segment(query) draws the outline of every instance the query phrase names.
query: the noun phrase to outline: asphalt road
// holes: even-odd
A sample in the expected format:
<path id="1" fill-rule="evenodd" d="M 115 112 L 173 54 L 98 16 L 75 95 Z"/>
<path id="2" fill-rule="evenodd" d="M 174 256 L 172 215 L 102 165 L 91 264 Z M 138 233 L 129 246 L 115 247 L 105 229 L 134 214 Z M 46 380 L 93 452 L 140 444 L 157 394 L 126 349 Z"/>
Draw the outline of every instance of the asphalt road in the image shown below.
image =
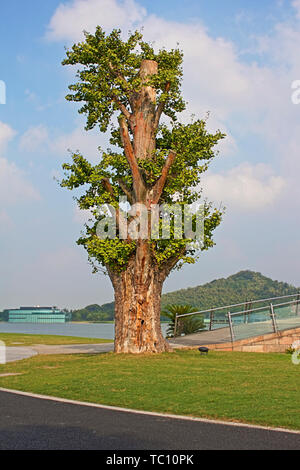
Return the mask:
<path id="1" fill-rule="evenodd" d="M 172 450 L 250 449 L 268 449 L 273 450 L 278 449 L 287 450 L 300 449 L 300 434 L 254 428 L 227 425 L 154 416 L 97 408 L 81 405 L 65 403 L 19 395 L 12 393 L 0 391 L 0 450 L 38 449 L 47 450 Z"/>

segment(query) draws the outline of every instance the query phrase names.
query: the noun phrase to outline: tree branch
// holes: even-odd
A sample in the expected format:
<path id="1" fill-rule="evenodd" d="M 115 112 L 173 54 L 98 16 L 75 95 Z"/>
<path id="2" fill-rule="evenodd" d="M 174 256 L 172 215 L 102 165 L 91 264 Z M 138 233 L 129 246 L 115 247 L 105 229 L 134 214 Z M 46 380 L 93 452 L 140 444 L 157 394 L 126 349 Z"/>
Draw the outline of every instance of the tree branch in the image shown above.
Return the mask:
<path id="1" fill-rule="evenodd" d="M 111 195 L 113 199 L 115 199 L 115 195 L 113 189 L 113 188 L 108 178 L 103 178 L 101 182 L 105 190 Z"/>
<path id="2" fill-rule="evenodd" d="M 167 178 L 169 173 L 169 171 L 174 161 L 177 153 L 172 150 L 171 150 L 167 158 L 164 166 L 162 170 L 162 173 L 159 179 L 155 185 L 152 191 L 153 193 L 153 203 L 156 204 L 158 203 L 166 183 Z"/>
<path id="3" fill-rule="evenodd" d="M 116 211 L 116 225 L 119 231 L 122 230 L 122 227 L 127 227 L 127 218 L 125 214 L 122 209 L 119 207 L 115 209 Z M 113 188 L 108 178 L 104 178 L 101 182 L 104 187 L 109 194 L 115 199 L 116 199 L 113 191 Z M 132 197 L 129 191 L 129 197 L 130 195 L 132 201 Z M 128 237 L 127 240 L 129 239 Z"/>
<path id="4" fill-rule="evenodd" d="M 145 185 L 138 166 L 134 153 L 129 135 L 127 123 L 126 123 L 124 118 L 120 117 L 119 121 L 120 127 L 120 132 L 121 138 L 123 145 L 125 154 L 131 170 L 133 178 L 133 187 L 137 201 L 141 202 L 141 198 L 145 190 Z"/>
<path id="5" fill-rule="evenodd" d="M 127 197 L 128 201 L 132 204 L 134 203 L 132 194 L 130 190 L 125 183 L 120 177 L 118 180 L 118 182 L 122 190 L 125 194 Z"/>
<path id="6" fill-rule="evenodd" d="M 110 73 L 115 77 L 118 78 L 123 85 L 121 85 L 122 88 L 125 94 L 127 94 L 129 90 L 128 89 L 128 84 L 124 76 L 109 62 L 108 66 L 109 68 Z M 134 102 L 133 97 L 134 93 L 132 92 L 130 92 L 128 98 L 128 99 L 133 112 L 134 105 Z M 125 115 L 127 119 L 129 119 L 131 115 L 130 114 L 127 109 L 128 114 L 129 113 L 129 117 Z"/>
<path id="7" fill-rule="evenodd" d="M 160 274 L 162 278 L 163 282 L 166 279 L 171 271 L 186 252 L 186 248 L 185 246 L 180 249 L 178 253 L 172 257 L 166 260 L 161 266 L 160 270 Z"/>
<path id="8" fill-rule="evenodd" d="M 131 116 L 131 114 L 123 103 L 118 99 L 114 93 L 111 93 L 112 102 L 113 100 L 117 105 L 122 113 L 128 121 L 130 120 Z"/>
<path id="9" fill-rule="evenodd" d="M 125 92 L 127 92 L 128 84 L 126 80 L 122 74 L 109 62 L 108 66 L 111 73 L 113 75 L 121 81 L 122 81 L 124 85 L 122 87 Z"/>
<path id="10" fill-rule="evenodd" d="M 155 118 L 155 128 L 157 128 L 160 120 L 160 118 L 165 107 L 166 101 L 165 99 L 164 101 L 160 102 L 157 108 Z M 168 93 L 170 89 L 170 82 L 167 82 L 165 90 L 165 93 Z"/>

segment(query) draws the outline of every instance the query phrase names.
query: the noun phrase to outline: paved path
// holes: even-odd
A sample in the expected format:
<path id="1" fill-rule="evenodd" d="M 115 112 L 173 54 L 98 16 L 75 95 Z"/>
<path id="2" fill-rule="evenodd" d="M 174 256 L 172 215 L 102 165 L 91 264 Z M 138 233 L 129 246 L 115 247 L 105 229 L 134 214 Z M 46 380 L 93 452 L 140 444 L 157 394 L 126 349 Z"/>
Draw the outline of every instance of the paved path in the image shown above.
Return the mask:
<path id="1" fill-rule="evenodd" d="M 223 343 L 231 341 L 230 331 L 228 327 L 224 328 L 221 328 L 210 331 L 204 331 L 199 333 L 191 334 L 186 336 L 180 337 L 175 338 L 171 340 L 173 346 L 198 346 L 212 344 L 216 344 Z"/>
<path id="2" fill-rule="evenodd" d="M 26 396 L 0 390 L 0 449 L 10 450 L 27 449 L 52 449 L 76 450 L 88 449 L 111 450 L 154 450 L 162 449 L 166 450 L 221 449 L 285 449 L 289 450 L 300 449 L 300 434 L 262 429 L 237 425 L 227 425 L 214 422 L 196 421 L 121 411 L 78 404 L 64 403 L 57 401 Z"/>
<path id="3" fill-rule="evenodd" d="M 24 359 L 29 358 L 37 354 L 37 353 L 33 348 L 29 347 L 6 347 L 6 362 L 13 362 Z"/>
<path id="4" fill-rule="evenodd" d="M 100 343 L 96 344 L 57 345 L 35 345 L 28 347 L 6 347 L 6 362 L 12 362 L 28 358 L 38 354 L 78 354 L 82 353 L 95 354 L 113 351 L 114 347 L 114 343 Z"/>
<path id="5" fill-rule="evenodd" d="M 63 345 L 35 345 L 31 347 L 39 354 L 79 354 L 83 353 L 94 354 L 113 351 L 114 347 L 114 342 L 110 343 L 85 344 Z"/>

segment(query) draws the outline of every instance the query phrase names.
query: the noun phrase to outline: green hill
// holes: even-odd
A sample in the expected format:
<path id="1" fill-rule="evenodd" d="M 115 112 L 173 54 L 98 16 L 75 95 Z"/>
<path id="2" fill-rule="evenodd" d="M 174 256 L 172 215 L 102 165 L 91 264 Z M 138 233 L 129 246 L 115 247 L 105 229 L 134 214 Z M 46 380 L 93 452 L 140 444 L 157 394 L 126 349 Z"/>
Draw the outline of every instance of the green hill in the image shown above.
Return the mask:
<path id="1" fill-rule="evenodd" d="M 255 300 L 298 293 L 300 289 L 286 283 L 277 281 L 264 276 L 261 273 L 249 271 L 242 271 L 227 278 L 218 279 L 198 287 L 183 289 L 163 295 L 163 305 L 170 304 L 185 304 L 187 303 L 200 310 L 243 302 L 249 300 Z"/>
<path id="2" fill-rule="evenodd" d="M 249 300 L 254 300 L 293 294 L 299 292 L 300 289 L 287 283 L 276 281 L 264 276 L 260 273 L 246 270 L 225 278 L 215 280 L 201 286 L 183 289 L 162 295 L 162 308 L 169 304 L 177 304 L 181 305 L 188 304 L 200 310 L 210 309 L 209 308 L 239 303 Z M 73 312 L 73 320 L 82 319 L 91 321 L 98 320 L 109 320 L 113 319 L 114 313 L 114 301 L 101 306 L 97 305 L 93 305 L 89 306 L 84 309 Z"/>
<path id="3" fill-rule="evenodd" d="M 97 304 L 88 305 L 88 306 L 82 309 L 72 311 L 72 321 L 93 321 L 91 322 L 100 321 L 110 321 L 114 319 L 114 302 L 107 304 L 101 306 Z"/>

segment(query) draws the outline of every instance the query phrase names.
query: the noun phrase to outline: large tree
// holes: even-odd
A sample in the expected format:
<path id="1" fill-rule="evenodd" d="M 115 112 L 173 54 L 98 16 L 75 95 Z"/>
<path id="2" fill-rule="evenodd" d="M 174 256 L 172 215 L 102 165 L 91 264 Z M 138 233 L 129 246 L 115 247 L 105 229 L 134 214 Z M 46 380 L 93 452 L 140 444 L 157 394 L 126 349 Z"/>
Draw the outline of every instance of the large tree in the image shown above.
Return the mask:
<path id="1" fill-rule="evenodd" d="M 149 221 L 147 237 L 131 236 L 119 237 L 121 229 L 120 222 L 133 221 L 140 216 L 139 210 L 130 213 L 119 210 L 119 197 L 125 196 L 132 207 L 136 204 L 143 204 L 150 213 L 153 204 L 169 204 L 192 205 L 200 201 L 201 195 L 199 188 L 201 174 L 206 171 L 210 162 L 217 153 L 213 147 L 225 136 L 219 131 L 212 135 L 206 128 L 206 119 L 201 120 L 193 118 L 189 124 L 180 123 L 176 116 L 186 108 L 181 93 L 183 53 L 177 49 L 156 51 L 149 43 L 144 42 L 141 32 L 130 34 L 127 41 L 122 39 L 120 30 L 115 30 L 107 36 L 100 26 L 94 34 L 85 33 L 85 40 L 66 51 L 65 65 L 78 65 L 77 82 L 69 87 L 71 94 L 67 95 L 67 100 L 84 103 L 79 112 L 87 115 L 86 131 L 98 126 L 102 133 L 110 132 L 110 141 L 112 148 L 104 152 L 99 147 L 99 163 L 93 166 L 78 151 L 72 155 L 73 162 L 64 164 L 65 176 L 60 185 L 72 190 L 83 186 L 83 191 L 77 200 L 80 209 L 88 209 L 94 214 L 77 243 L 84 246 L 95 271 L 101 269 L 108 273 L 115 291 L 115 353 L 163 352 L 170 347 L 162 334 L 160 324 L 162 286 L 170 272 L 186 263 L 194 263 L 201 251 L 206 250 L 214 245 L 212 235 L 215 228 L 220 224 L 223 212 L 214 208 L 211 203 L 204 201 L 204 238 L 200 244 L 184 236 L 180 240 L 175 234 L 175 223 L 173 218 L 169 240 L 151 236 Z M 117 237 L 103 239 L 97 235 L 97 225 L 104 217 L 104 213 L 96 208 L 105 204 L 116 209 L 117 219 Z M 162 225 L 164 215 L 163 210 L 158 219 Z M 195 226 L 195 213 L 192 217 Z"/>

